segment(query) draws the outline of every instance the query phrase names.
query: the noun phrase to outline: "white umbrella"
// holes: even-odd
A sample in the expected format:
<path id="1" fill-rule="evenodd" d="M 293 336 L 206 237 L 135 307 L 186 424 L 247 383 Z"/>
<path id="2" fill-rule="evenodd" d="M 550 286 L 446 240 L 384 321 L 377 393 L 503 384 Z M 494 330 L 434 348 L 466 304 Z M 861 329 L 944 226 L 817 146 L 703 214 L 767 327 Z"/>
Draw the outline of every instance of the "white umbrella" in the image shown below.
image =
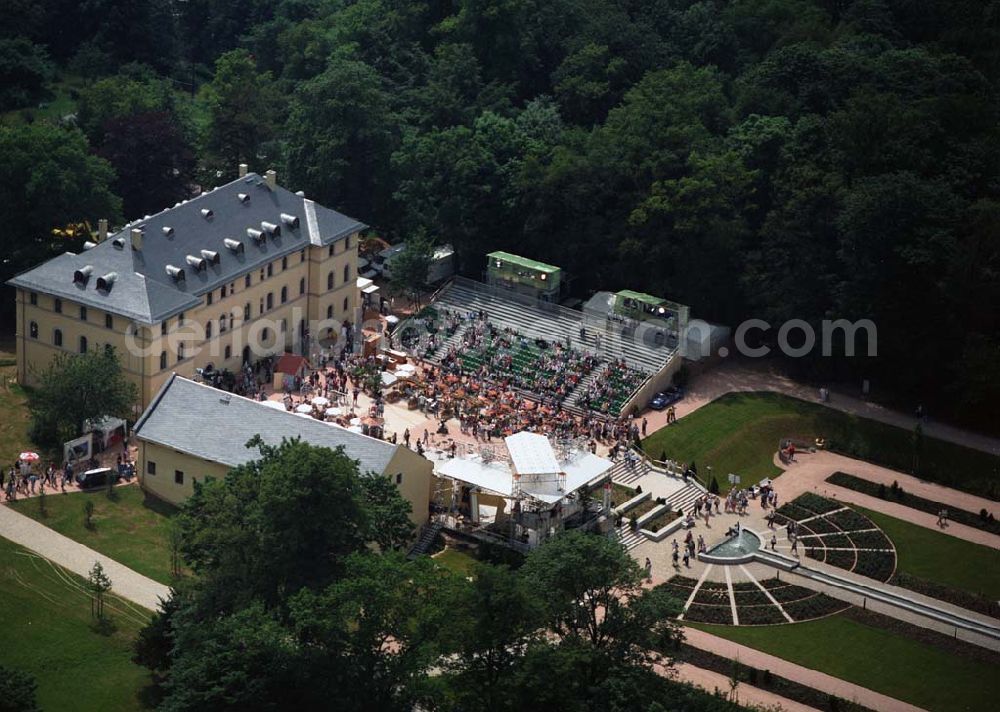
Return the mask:
<path id="1" fill-rule="evenodd" d="M 769 478 L 764 478 L 758 483 L 762 487 L 770 487 L 772 484 L 772 480 Z"/>
<path id="2" fill-rule="evenodd" d="M 278 401 L 270 400 L 266 400 L 261 403 L 266 407 L 272 408 L 276 410 L 280 410 L 285 411 L 286 409 L 283 403 Z"/>
<path id="3" fill-rule="evenodd" d="M 408 363 L 397 365 L 396 372 L 412 373 L 416 371 L 416 366 Z"/>
<path id="4" fill-rule="evenodd" d="M 359 433 L 363 433 L 363 430 L 361 426 L 356 425 L 353 425 L 347 428 L 350 432 Z"/>
<path id="5" fill-rule="evenodd" d="M 396 376 L 388 372 L 381 372 L 381 380 L 382 384 L 386 386 L 390 386 L 398 380 Z"/>
<path id="6" fill-rule="evenodd" d="M 328 416 L 338 416 L 343 414 L 343 408 L 337 407 L 327 407 L 324 413 Z"/>
<path id="7" fill-rule="evenodd" d="M 360 426 L 361 424 L 361 419 L 356 417 L 350 420 L 350 425 L 355 426 Z"/>
<path id="8" fill-rule="evenodd" d="M 315 405 L 322 406 L 326 406 L 330 404 L 330 400 L 327 398 L 322 396 L 318 396 L 313 398 L 311 402 Z"/>
<path id="9" fill-rule="evenodd" d="M 306 414 L 311 413 L 313 409 L 312 406 L 306 403 L 302 403 L 295 408 L 295 413 Z"/>
<path id="10" fill-rule="evenodd" d="M 39 460 L 40 456 L 36 452 L 30 451 L 26 451 L 19 454 L 19 459 L 23 462 L 34 462 Z"/>

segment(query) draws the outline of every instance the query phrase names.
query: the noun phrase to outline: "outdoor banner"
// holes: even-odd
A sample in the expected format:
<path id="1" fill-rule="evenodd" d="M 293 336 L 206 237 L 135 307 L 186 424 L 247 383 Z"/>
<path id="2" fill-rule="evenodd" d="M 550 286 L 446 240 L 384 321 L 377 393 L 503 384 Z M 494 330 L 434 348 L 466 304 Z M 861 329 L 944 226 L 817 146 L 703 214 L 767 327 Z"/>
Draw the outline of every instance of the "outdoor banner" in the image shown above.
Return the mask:
<path id="1" fill-rule="evenodd" d="M 88 460 L 92 455 L 92 432 L 88 434 L 64 443 L 64 460 L 73 464 L 82 461 Z"/>

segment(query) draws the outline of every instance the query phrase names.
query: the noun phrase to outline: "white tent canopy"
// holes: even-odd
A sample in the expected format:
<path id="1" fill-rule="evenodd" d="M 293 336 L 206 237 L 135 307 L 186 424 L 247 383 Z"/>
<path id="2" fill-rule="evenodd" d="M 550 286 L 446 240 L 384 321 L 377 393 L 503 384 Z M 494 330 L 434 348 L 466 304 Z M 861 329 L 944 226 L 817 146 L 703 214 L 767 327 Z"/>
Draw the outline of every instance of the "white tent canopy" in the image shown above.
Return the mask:
<path id="1" fill-rule="evenodd" d="M 270 400 L 266 400 L 261 403 L 266 407 L 273 408 L 273 409 L 285 411 L 286 409 L 285 405 L 278 401 Z"/>

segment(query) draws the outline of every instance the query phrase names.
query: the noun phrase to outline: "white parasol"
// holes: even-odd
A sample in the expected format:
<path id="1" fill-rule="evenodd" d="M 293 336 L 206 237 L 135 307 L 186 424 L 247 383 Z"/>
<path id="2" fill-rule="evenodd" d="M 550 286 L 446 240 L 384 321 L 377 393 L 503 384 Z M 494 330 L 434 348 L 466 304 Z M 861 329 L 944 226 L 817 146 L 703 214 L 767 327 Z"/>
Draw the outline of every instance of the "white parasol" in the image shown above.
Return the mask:
<path id="1" fill-rule="evenodd" d="M 311 413 L 313 409 L 312 406 L 306 403 L 302 403 L 295 408 L 295 413 L 306 414 Z"/>
<path id="2" fill-rule="evenodd" d="M 311 402 L 315 405 L 322 406 L 326 406 L 330 404 L 330 400 L 323 396 L 318 396 L 313 398 Z"/>

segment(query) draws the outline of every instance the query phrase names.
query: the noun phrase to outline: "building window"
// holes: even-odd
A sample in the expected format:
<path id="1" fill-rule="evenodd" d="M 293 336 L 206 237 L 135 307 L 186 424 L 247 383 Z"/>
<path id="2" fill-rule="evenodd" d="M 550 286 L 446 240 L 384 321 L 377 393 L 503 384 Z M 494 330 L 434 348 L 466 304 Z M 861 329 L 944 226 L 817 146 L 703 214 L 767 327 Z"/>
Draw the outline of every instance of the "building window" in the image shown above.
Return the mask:
<path id="1" fill-rule="evenodd" d="M 232 355 L 232 349 L 231 345 L 227 345 L 224 350 L 224 359 L 227 361 L 231 359 Z"/>
<path id="2" fill-rule="evenodd" d="M 250 274 L 246 274 L 244 281 L 244 284 L 245 288 L 250 288 L 252 282 L 252 278 Z"/>
<path id="3" fill-rule="evenodd" d="M 328 256 L 330 257 L 334 256 L 334 253 L 335 243 L 331 243 L 329 246 L 328 251 Z"/>
<path id="4" fill-rule="evenodd" d="M 267 310 L 271 310 L 273 307 L 273 293 L 269 292 L 266 297 L 266 306 Z"/>
<path id="5" fill-rule="evenodd" d="M 332 290 L 334 287 L 334 272 L 329 272 L 327 280 L 327 290 Z"/>
<path id="6" fill-rule="evenodd" d="M 205 323 L 205 339 L 211 339 L 213 330 L 212 323 L 211 321 Z"/>
<path id="7" fill-rule="evenodd" d="M 305 294 L 306 284 L 305 280 L 306 279 L 302 278 L 299 283 L 299 292 L 300 296 Z"/>
<path id="8" fill-rule="evenodd" d="M 220 333 L 224 333 L 227 329 L 227 315 L 223 313 L 220 317 L 219 323 Z"/>
<path id="9" fill-rule="evenodd" d="M 53 306 L 55 313 L 62 313 L 62 300 L 58 298 L 54 300 Z"/>
<path id="10" fill-rule="evenodd" d="M 350 264 L 345 264 L 343 270 L 343 281 L 346 285 L 350 278 Z"/>
<path id="11" fill-rule="evenodd" d="M 327 308 L 326 314 L 326 318 L 329 319 L 333 319 L 334 315 L 334 310 L 333 305 L 329 305 Z"/>
<path id="12" fill-rule="evenodd" d="M 265 277 L 265 270 L 262 266 L 260 273 L 259 277 L 260 277 L 259 281 L 264 281 Z"/>
<path id="13" fill-rule="evenodd" d="M 281 303 L 283 304 L 287 302 L 287 286 L 283 286 L 281 289 L 280 296 Z"/>
<path id="14" fill-rule="evenodd" d="M 397 473 L 396 476 L 396 484 L 399 485 L 402 483 L 403 475 L 402 473 Z"/>
<path id="15" fill-rule="evenodd" d="M 306 257 L 306 250 L 304 249 L 300 251 L 300 263 L 305 261 Z"/>
<path id="16" fill-rule="evenodd" d="M 29 300 L 31 305 L 33 306 L 37 306 L 38 301 L 38 297 L 37 293 L 32 292 L 29 296 Z"/>
<path id="17" fill-rule="evenodd" d="M 105 318 L 105 325 L 107 329 L 114 329 L 114 324 L 112 315 L 106 313 Z"/>
<path id="18" fill-rule="evenodd" d="M 249 302 L 247 302 L 244 307 L 244 321 L 249 321 L 251 318 L 251 306 Z"/>
<path id="19" fill-rule="evenodd" d="M 226 286 L 224 285 L 220 288 L 220 292 L 219 297 L 220 301 L 225 299 L 226 295 Z"/>
<path id="20" fill-rule="evenodd" d="M 282 271 L 287 270 L 288 266 L 288 261 L 287 256 L 286 256 L 282 258 Z"/>
<path id="21" fill-rule="evenodd" d="M 31 321 L 29 326 L 29 330 L 30 338 L 37 339 L 38 335 L 38 325 L 36 321 Z"/>
<path id="22" fill-rule="evenodd" d="M 184 342 L 178 344 L 177 349 L 177 363 L 183 361 L 184 357 Z"/>
<path id="23" fill-rule="evenodd" d="M 178 326 L 183 326 L 185 319 L 185 314 L 186 313 L 182 312 L 178 315 Z"/>
<path id="24" fill-rule="evenodd" d="M 273 275 L 273 263 L 268 263 L 266 267 L 266 273 L 268 278 L 272 277 Z"/>
<path id="25" fill-rule="evenodd" d="M 84 306 L 80 306 L 79 315 L 81 321 L 87 321 L 87 307 Z"/>
<path id="26" fill-rule="evenodd" d="M 211 305 L 213 304 L 214 296 L 214 292 L 211 291 L 206 294 L 206 304 L 210 306 Z"/>
<path id="27" fill-rule="evenodd" d="M 152 475 L 156 475 L 156 464 L 154 461 L 148 460 L 146 470 L 147 474 Z"/>
<path id="28" fill-rule="evenodd" d="M 184 472 L 179 470 L 175 470 L 174 474 L 174 478 L 175 484 L 182 485 L 184 484 Z"/>
<path id="29" fill-rule="evenodd" d="M 160 370 L 165 370 L 167 367 L 167 353 L 165 350 L 160 353 L 159 366 Z"/>
<path id="30" fill-rule="evenodd" d="M 263 328 L 261 332 L 261 339 L 266 342 L 269 338 L 269 331 L 267 328 Z"/>
<path id="31" fill-rule="evenodd" d="M 235 292 L 235 282 L 231 282 L 229 286 L 229 296 L 232 296 Z"/>
<path id="32" fill-rule="evenodd" d="M 168 328 L 168 320 L 164 320 L 161 324 L 161 335 L 164 336 L 167 334 Z"/>
<path id="33" fill-rule="evenodd" d="M 87 353 L 88 347 L 88 341 L 85 336 L 81 336 L 79 340 L 79 353 L 83 354 Z"/>
<path id="34" fill-rule="evenodd" d="M 344 297 L 343 302 L 343 310 L 345 313 L 348 312 L 349 308 L 349 299 L 348 297 Z"/>
<path id="35" fill-rule="evenodd" d="M 350 249 L 351 245 L 351 237 L 349 234 L 345 239 L 345 250 Z"/>
<path id="36" fill-rule="evenodd" d="M 55 346 L 60 347 L 63 345 L 63 341 L 62 334 L 61 330 L 55 328 L 53 336 L 53 342 Z"/>

